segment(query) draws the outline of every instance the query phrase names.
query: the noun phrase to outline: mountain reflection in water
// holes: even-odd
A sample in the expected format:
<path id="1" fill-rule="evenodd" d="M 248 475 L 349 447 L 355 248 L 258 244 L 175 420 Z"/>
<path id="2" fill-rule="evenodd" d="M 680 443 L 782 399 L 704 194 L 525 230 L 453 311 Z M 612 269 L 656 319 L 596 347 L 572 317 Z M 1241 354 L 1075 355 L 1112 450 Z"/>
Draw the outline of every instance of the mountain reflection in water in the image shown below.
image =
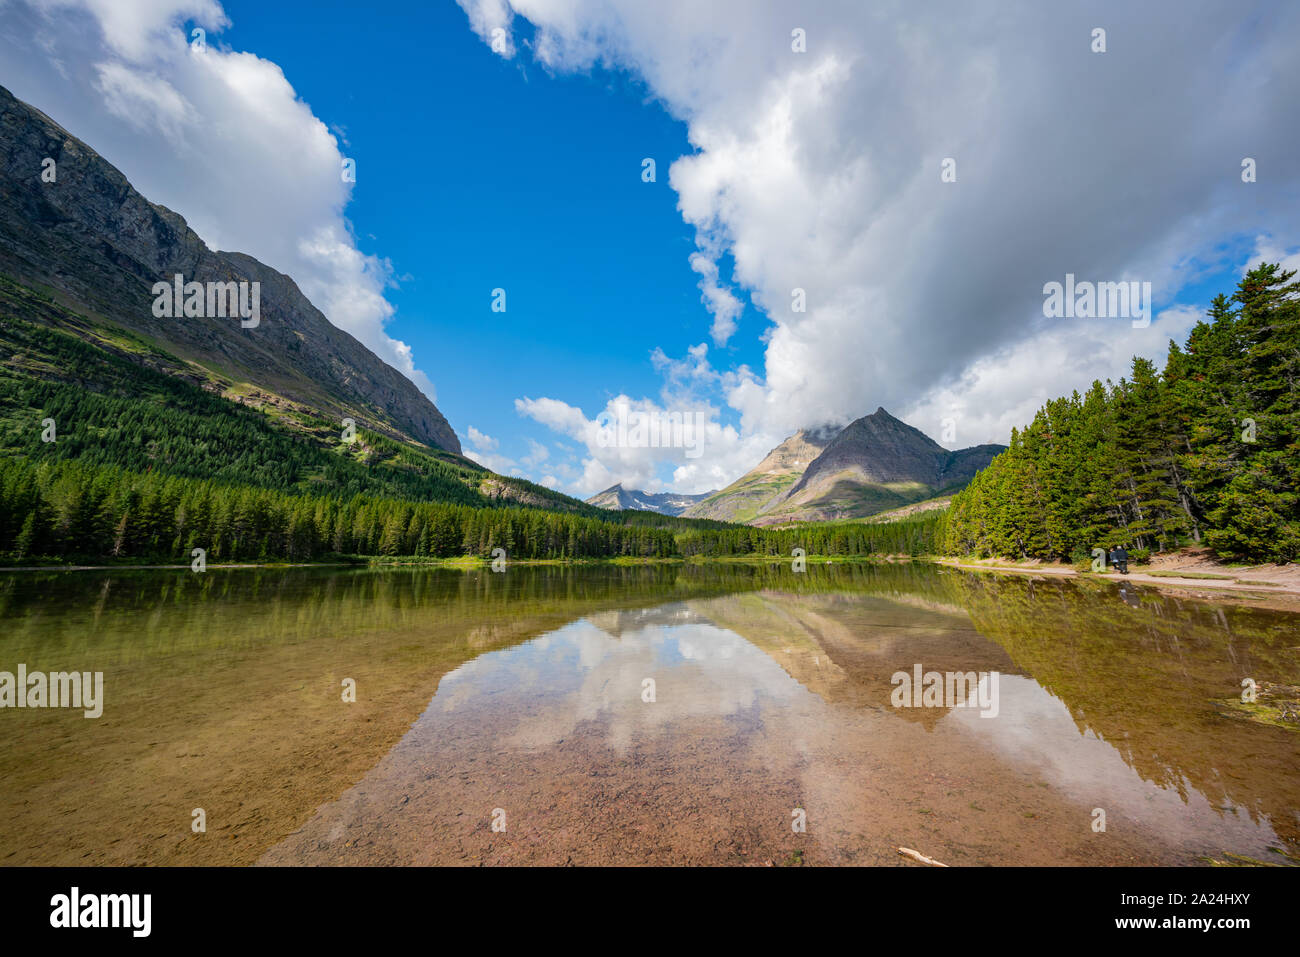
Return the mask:
<path id="1" fill-rule="evenodd" d="M 787 566 L 512 567 L 503 575 L 485 571 L 285 569 L 8 575 L 0 579 L 0 604 L 11 626 L 0 640 L 0 668 L 104 670 L 105 715 L 89 722 L 64 713 L 1 711 L 0 858 L 9 863 L 897 863 L 900 844 L 953 864 L 1184 864 L 1229 852 L 1261 858 L 1300 848 L 1300 773 L 1294 732 L 1249 721 L 1235 706 L 1243 680 L 1300 684 L 1295 615 L 1165 597 L 1142 586 L 993 576 L 916 564 L 816 566 L 796 575 Z M 891 675 L 924 671 L 998 674 L 996 717 L 966 707 L 893 707 Z M 192 808 L 206 809 L 208 833 L 190 832 Z M 342 679 L 356 681 L 357 703 L 341 702 Z"/>

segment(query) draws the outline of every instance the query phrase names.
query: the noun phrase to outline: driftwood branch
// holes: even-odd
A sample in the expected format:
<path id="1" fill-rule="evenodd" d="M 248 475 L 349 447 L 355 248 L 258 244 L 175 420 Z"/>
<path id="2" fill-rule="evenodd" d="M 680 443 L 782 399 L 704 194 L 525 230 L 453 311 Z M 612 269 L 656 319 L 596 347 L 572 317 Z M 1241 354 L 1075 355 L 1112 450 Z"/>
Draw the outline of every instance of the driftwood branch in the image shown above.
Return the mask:
<path id="1" fill-rule="evenodd" d="M 915 850 L 904 847 L 899 847 L 898 852 L 902 855 L 913 859 L 921 863 L 938 867 L 947 867 L 950 866 L 933 859 Z"/>

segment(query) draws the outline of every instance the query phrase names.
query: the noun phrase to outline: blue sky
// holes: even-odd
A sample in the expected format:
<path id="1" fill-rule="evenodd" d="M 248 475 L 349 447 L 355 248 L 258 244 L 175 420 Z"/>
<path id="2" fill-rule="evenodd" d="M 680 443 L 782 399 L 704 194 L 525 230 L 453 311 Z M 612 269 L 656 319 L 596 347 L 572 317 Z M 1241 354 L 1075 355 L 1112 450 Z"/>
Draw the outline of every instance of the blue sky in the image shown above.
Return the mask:
<path id="1" fill-rule="evenodd" d="M 578 469 L 573 443 L 516 411 L 515 398 L 546 396 L 583 408 L 590 418 L 616 394 L 655 396 L 664 382 L 649 358 L 656 348 L 676 357 L 707 338 L 711 321 L 688 263 L 696 232 L 684 223 L 668 180 L 670 162 L 693 151 L 685 124 L 671 117 L 640 80 L 598 66 L 576 73 L 556 73 L 525 58 L 498 58 L 468 29 L 465 13 L 455 4 L 399 3 L 373 6 L 363 18 L 331 14 L 329 5 L 233 1 L 223 4 L 235 25 L 221 39 L 279 63 L 303 100 L 344 140 L 343 151 L 358 162 L 359 178 L 347 211 L 361 250 L 389 259 L 400 282 L 387 296 L 397 309 L 388 332 L 412 347 L 419 365 L 436 383 L 439 406 L 467 443 L 470 426 L 496 439 L 498 457 L 484 457 L 503 469 L 507 458 L 536 479 L 549 468 L 524 461 L 538 441 L 553 450 L 548 465 L 565 460 Z M 1234 281 L 1235 259 L 1250 252 L 1248 236 L 1229 240 L 1236 251 L 1175 290 L 1164 288 L 1159 306 L 1202 303 Z M 762 368 L 764 323 L 748 300 L 739 331 L 711 361 Z M 658 182 L 646 184 L 640 176 L 643 157 L 656 158 Z M 491 289 L 507 290 L 507 313 L 489 311 Z M 517 40 L 527 44 L 534 32 L 523 22 Z M 724 422 L 738 418 L 722 405 Z M 670 480 L 671 464 L 658 471 Z"/>
<path id="2" fill-rule="evenodd" d="M 667 179 L 670 162 L 691 151 L 683 123 L 673 120 L 640 84 L 617 72 L 554 76 L 535 64 L 500 60 L 468 29 L 466 15 L 453 4 L 401 3 L 374 6 L 363 18 L 330 14 L 328 4 L 225 2 L 233 25 L 221 40 L 277 62 L 316 115 L 346 140 L 343 153 L 357 160 L 357 183 L 347 212 L 362 250 L 389 259 L 400 282 L 388 295 L 397 309 L 388 331 L 408 344 L 437 387 L 437 404 L 463 438 L 470 425 L 500 441 L 500 454 L 521 459 L 531 451 L 527 439 L 573 448 L 573 444 L 515 410 L 519 396 L 553 396 L 594 414 L 615 394 L 656 395 L 663 384 L 650 359 L 656 347 L 675 357 L 707 338 L 711 321 L 687 258 L 695 250 L 694 233 L 683 221 Z M 762 364 L 758 324 L 751 308 L 743 331 L 725 350 L 730 363 Z M 506 289 L 507 312 L 490 312 L 491 291 Z M 656 183 L 642 182 L 642 159 L 656 158 Z"/>
<path id="3" fill-rule="evenodd" d="M 326 315 L 435 396 L 468 451 L 485 464 L 585 496 L 619 480 L 652 491 L 696 492 L 726 485 L 799 427 L 845 422 L 883 406 L 934 437 L 955 420 L 952 448 L 1003 440 L 1047 399 L 1126 372 L 1133 354 L 1160 359 L 1251 261 L 1266 258 L 1300 266 L 1300 128 L 1288 121 L 1300 96 L 1300 6 L 1271 0 L 1097 0 L 1087 3 L 945 0 L 904 6 L 831 0 L 810 6 L 782 0 L 574 0 L 356 4 L 249 0 L 0 0 L 0 82 L 53 117 L 119 167 L 146 197 L 179 211 L 211 246 L 246 252 L 289 274 Z M 710 409 L 704 454 L 598 446 L 592 424 L 621 395 L 643 411 Z M 1044 317 L 1043 287 L 1072 273 L 1079 280 L 1151 282 L 1155 321 L 1139 329 L 1123 318 L 1066 321 Z M 340 182 L 340 158 L 356 159 L 357 183 Z M 202 52 L 187 43 L 196 24 L 209 31 Z M 657 182 L 642 182 L 642 158 L 656 159 Z M 507 312 L 491 312 L 491 292 L 506 290 Z M 1257 181 L 1242 182 L 1243 157 L 1258 163 Z M 946 182 L 939 171 L 950 158 L 959 175 Z"/>

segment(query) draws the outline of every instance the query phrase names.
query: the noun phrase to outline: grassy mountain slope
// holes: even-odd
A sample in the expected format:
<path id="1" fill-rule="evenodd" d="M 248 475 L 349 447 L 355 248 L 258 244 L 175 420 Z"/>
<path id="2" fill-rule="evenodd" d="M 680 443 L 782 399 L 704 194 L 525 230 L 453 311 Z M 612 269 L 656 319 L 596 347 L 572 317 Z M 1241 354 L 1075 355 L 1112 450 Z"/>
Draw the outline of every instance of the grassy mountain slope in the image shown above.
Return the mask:
<path id="1" fill-rule="evenodd" d="M 471 505 L 518 504 L 586 514 L 596 511 L 581 502 L 520 479 L 499 476 L 457 454 L 358 428 L 355 442 L 344 442 L 342 429 L 313 410 L 178 358 L 144 337 L 72 312 L 32 291 L 0 277 L 0 452 L 17 453 L 37 459 L 79 459 L 90 465 L 113 465 L 293 492 L 369 493 Z M 42 442 L 43 419 L 54 419 L 55 442 Z"/>
<path id="2" fill-rule="evenodd" d="M 140 196 L 122 173 L 46 115 L 0 88 L 0 271 L 103 327 L 114 327 L 142 338 L 193 367 L 195 374 L 223 379 L 233 388 L 254 390 L 281 402 L 313 409 L 320 418 L 337 422 L 346 416 L 374 431 L 456 453 L 461 451 L 456 435 L 434 404 L 405 377 L 343 330 L 333 325 L 302 293 L 292 279 L 244 254 L 212 251 L 178 214 Z M 260 321 L 255 328 L 242 328 L 239 319 L 192 316 L 173 318 L 153 315 L 154 283 L 171 281 L 178 273 L 187 281 L 260 283 Z M 56 161 L 54 181 L 43 178 L 46 158 Z"/>
<path id="3" fill-rule="evenodd" d="M 945 450 L 922 432 L 896 419 L 882 408 L 840 430 L 801 430 L 774 449 L 757 467 L 726 488 L 688 510 L 685 515 L 724 518 L 757 526 L 790 525 L 794 523 L 856 520 L 903 507 L 960 489 L 1004 447 L 990 444 L 956 451 Z"/>
<path id="4" fill-rule="evenodd" d="M 800 430 L 776 447 L 753 469 L 722 490 L 707 497 L 684 512 L 685 516 L 740 522 L 750 522 L 757 518 L 770 503 L 778 498 L 798 480 L 809 463 L 817 457 L 839 430 L 831 428 L 822 430 Z"/>

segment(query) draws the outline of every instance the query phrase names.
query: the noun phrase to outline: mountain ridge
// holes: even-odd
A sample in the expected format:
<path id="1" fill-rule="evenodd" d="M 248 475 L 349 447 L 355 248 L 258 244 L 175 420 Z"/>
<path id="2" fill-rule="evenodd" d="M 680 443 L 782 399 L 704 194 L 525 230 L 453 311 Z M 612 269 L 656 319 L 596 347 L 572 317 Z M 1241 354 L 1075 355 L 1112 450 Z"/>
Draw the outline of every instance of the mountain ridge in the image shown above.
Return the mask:
<path id="1" fill-rule="evenodd" d="M 765 507 L 797 480 L 809 463 L 816 458 L 839 430 L 833 427 L 799 430 L 772 449 L 759 464 L 726 487 L 686 510 L 684 516 L 729 521 L 748 521 L 760 514 Z"/>
<path id="2" fill-rule="evenodd" d="M 694 494 L 674 493 L 651 493 L 640 490 L 627 489 L 620 482 L 585 500 L 586 504 L 611 510 L 630 510 L 651 511 L 666 515 L 679 516 L 691 506 L 715 493 L 711 492 Z"/>
<path id="3" fill-rule="evenodd" d="M 883 407 L 846 425 L 806 468 L 797 482 L 770 502 L 764 513 L 776 520 L 817 520 L 864 517 L 887 508 L 902 506 L 965 484 L 1005 446 L 988 445 L 953 451 L 944 448 L 924 433 L 891 415 Z"/>
<path id="4" fill-rule="evenodd" d="M 770 451 L 760 464 L 717 494 L 686 510 L 683 516 L 738 521 L 754 525 L 861 518 L 933 497 L 959 488 L 1006 447 L 992 444 L 951 451 L 879 407 L 874 413 L 857 419 L 842 428 L 801 429 Z"/>
<path id="5" fill-rule="evenodd" d="M 461 454 L 459 439 L 436 405 L 403 375 L 329 320 L 305 297 L 292 278 L 244 253 L 212 251 L 179 214 L 142 196 L 117 168 L 51 118 L 0 87 L 0 269 L 25 285 L 41 287 L 65 305 L 147 338 L 200 369 L 217 372 L 234 386 L 251 384 L 340 421 L 347 416 L 375 431 Z M 256 329 L 242 329 L 238 320 L 211 318 L 165 319 L 152 315 L 153 284 L 178 275 L 195 282 L 260 282 L 261 319 Z M 42 181 L 47 159 L 53 161 L 54 182 Z"/>

